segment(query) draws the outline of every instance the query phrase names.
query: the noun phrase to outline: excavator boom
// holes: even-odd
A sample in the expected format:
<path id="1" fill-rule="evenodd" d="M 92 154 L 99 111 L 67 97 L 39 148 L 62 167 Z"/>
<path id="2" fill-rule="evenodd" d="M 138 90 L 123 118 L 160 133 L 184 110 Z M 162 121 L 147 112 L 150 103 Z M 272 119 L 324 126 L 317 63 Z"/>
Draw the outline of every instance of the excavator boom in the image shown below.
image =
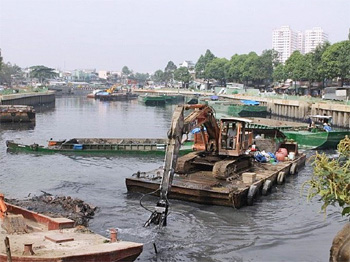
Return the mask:
<path id="1" fill-rule="evenodd" d="M 171 126 L 168 132 L 168 139 L 164 164 L 164 171 L 160 187 L 160 197 L 155 210 L 145 224 L 147 226 L 152 223 L 162 226 L 166 226 L 166 220 L 168 212 L 168 194 L 171 188 L 172 182 L 174 175 L 182 140 L 183 135 L 188 133 L 192 130 L 197 127 L 205 126 L 209 135 L 209 141 L 215 144 L 216 151 L 218 148 L 219 128 L 213 115 L 213 109 L 205 105 L 198 105 L 182 105 L 177 107 L 174 112 L 172 119 Z M 194 110 L 184 119 L 184 110 Z"/>

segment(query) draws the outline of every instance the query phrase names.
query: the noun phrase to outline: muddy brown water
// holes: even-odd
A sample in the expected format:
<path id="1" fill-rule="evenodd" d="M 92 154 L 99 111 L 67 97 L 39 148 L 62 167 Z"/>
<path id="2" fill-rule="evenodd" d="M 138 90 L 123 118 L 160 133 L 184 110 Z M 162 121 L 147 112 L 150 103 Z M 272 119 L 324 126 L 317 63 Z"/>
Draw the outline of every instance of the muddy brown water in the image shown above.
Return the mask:
<path id="1" fill-rule="evenodd" d="M 274 187 L 272 194 L 258 199 L 253 206 L 236 209 L 228 207 L 210 206 L 172 200 L 167 227 L 160 230 L 154 227 L 144 228 L 143 224 L 151 215 L 138 204 L 141 195 L 126 193 L 125 178 L 138 171 L 149 171 L 162 165 L 163 157 L 150 155 L 129 156 L 121 155 L 75 155 L 10 153 L 6 151 L 5 140 L 12 139 L 26 143 L 46 144 L 49 139 L 65 139 L 77 137 L 102 137 L 165 138 L 171 119 L 173 106 L 159 107 L 147 107 L 135 101 L 124 102 L 120 101 L 103 102 L 83 97 L 57 97 L 55 107 L 37 107 L 36 125 L 0 125 L 0 190 L 9 198 L 24 198 L 40 194 L 42 190 L 57 195 L 67 195 L 79 198 L 94 206 L 98 206 L 99 210 L 90 224 L 90 229 L 107 237 L 109 228 L 118 228 L 118 237 L 124 240 L 144 243 L 144 251 L 137 261 L 205 261 L 209 262 L 226 261 L 328 261 L 330 248 L 334 234 L 344 226 L 346 218 L 341 217 L 338 208 L 330 208 L 326 216 L 319 213 L 321 205 L 316 199 L 307 203 L 306 192 L 301 192 L 301 185 L 310 177 L 312 170 L 309 163 L 297 176 L 289 177 L 284 185 Z M 158 199 L 152 197 L 145 199 L 144 204 L 153 207 Z M 154 242 L 157 248 L 157 255 L 153 246 Z M 314 151 L 307 151 L 309 157 Z"/>

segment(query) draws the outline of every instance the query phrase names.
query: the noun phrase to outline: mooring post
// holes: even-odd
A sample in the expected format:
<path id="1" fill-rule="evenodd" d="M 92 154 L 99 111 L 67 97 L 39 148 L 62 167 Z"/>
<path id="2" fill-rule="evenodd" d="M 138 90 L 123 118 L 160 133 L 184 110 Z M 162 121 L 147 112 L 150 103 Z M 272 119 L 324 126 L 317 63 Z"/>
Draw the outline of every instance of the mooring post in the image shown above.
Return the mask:
<path id="1" fill-rule="evenodd" d="M 12 260 L 10 246 L 9 238 L 7 237 L 5 237 L 4 241 L 6 249 L 7 258 L 7 262 L 12 262 Z"/>

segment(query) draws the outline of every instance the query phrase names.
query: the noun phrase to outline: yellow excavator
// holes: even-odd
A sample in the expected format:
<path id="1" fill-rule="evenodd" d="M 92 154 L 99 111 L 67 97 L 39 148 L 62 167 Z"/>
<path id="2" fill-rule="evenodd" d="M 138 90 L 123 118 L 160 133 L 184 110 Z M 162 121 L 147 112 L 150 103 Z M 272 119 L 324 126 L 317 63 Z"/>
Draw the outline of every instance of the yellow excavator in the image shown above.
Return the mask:
<path id="1" fill-rule="evenodd" d="M 251 131 L 246 130 L 246 124 L 251 120 L 240 118 L 221 118 L 219 124 L 215 117 L 214 109 L 209 106 L 200 104 L 193 105 L 181 105 L 177 106 L 173 114 L 171 126 L 168 132 L 168 139 L 163 170 L 164 171 L 160 185 L 160 198 L 157 203 L 155 210 L 145 224 L 146 227 L 152 223 L 161 226 L 166 226 L 169 205 L 168 194 L 170 192 L 173 179 L 175 173 L 184 174 L 204 170 L 212 170 L 212 175 L 219 179 L 226 179 L 238 172 L 248 168 L 252 165 L 252 156 L 245 154 L 250 145 L 252 145 L 253 135 Z M 179 150 L 183 141 L 185 141 L 184 136 L 196 128 L 200 128 L 203 138 L 205 150 L 201 151 L 192 152 L 179 158 Z M 191 109 L 191 111 L 185 118 L 185 112 Z"/>

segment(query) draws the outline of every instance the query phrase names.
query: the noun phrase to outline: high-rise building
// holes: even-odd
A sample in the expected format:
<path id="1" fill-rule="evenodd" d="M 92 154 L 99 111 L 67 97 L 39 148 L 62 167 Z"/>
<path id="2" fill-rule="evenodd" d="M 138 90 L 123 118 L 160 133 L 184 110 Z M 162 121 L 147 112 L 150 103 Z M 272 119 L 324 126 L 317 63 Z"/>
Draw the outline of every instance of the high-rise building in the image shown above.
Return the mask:
<path id="1" fill-rule="evenodd" d="M 282 26 L 281 28 L 273 30 L 272 44 L 272 48 L 278 52 L 279 54 L 279 58 L 280 62 L 284 63 L 295 50 L 297 50 L 298 44 L 297 42 L 298 38 L 298 34 L 292 30 L 291 30 L 289 26 Z"/>
<path id="2" fill-rule="evenodd" d="M 318 45 L 322 44 L 327 41 L 328 37 L 323 31 L 321 27 L 316 27 L 311 30 L 306 30 L 305 33 L 298 31 L 294 31 L 288 26 L 283 26 L 279 28 L 274 30 L 273 29 L 272 42 L 272 48 L 279 53 L 279 61 L 283 63 L 288 59 L 293 52 L 297 50 L 304 54 L 313 51 Z"/>
<path id="3" fill-rule="evenodd" d="M 315 50 L 318 45 L 322 44 L 326 41 L 328 40 L 328 35 L 325 33 L 324 32 L 322 28 L 318 27 L 314 27 L 313 29 L 305 31 L 305 53 L 308 53 Z"/>

